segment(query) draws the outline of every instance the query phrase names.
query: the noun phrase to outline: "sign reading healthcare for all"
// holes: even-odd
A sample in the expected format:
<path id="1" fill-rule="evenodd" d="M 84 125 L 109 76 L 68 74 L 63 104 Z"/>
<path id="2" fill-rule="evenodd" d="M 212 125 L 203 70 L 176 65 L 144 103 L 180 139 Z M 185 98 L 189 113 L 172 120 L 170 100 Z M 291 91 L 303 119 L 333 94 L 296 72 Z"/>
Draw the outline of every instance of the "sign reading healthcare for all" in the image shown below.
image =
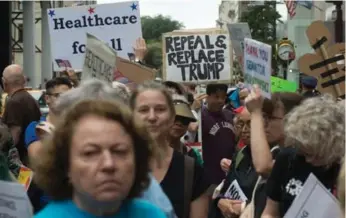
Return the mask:
<path id="1" fill-rule="evenodd" d="M 164 35 L 163 53 L 164 63 L 164 70 L 165 80 L 180 82 L 207 83 L 215 81 L 230 81 L 231 79 L 230 46 L 228 34 L 196 34 L 170 33 Z"/>
<path id="2" fill-rule="evenodd" d="M 271 66 L 272 50 L 271 46 L 266 44 L 249 38 L 245 38 L 244 43 L 245 44 L 244 49 L 244 76 L 245 84 L 249 85 L 258 84 L 260 87 L 264 96 L 270 99 L 271 97 Z"/>
<path id="3" fill-rule="evenodd" d="M 58 59 L 69 60 L 74 69 L 83 69 L 84 55 L 86 48 L 86 34 L 90 33 L 106 43 L 116 51 L 118 56 L 128 59 L 133 52 L 133 46 L 138 38 L 142 37 L 140 14 L 138 1 L 126 2 L 88 6 L 57 8 L 47 10 L 49 23 L 50 38 L 53 60 Z M 59 67 L 54 62 L 54 70 L 59 70 Z"/>

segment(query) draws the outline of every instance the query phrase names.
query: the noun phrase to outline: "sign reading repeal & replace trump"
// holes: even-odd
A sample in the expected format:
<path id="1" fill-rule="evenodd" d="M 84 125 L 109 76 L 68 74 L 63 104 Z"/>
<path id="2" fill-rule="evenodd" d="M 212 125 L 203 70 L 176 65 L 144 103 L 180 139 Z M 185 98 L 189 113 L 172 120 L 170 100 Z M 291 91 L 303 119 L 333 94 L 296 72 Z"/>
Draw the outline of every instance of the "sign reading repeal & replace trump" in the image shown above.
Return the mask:
<path id="1" fill-rule="evenodd" d="M 231 79 L 231 61 L 230 54 L 232 50 L 228 34 L 226 34 L 207 32 L 186 33 L 182 32 L 171 32 L 163 35 L 163 68 L 164 80 L 179 82 L 198 83 L 223 82 L 229 82 Z"/>
<path id="2" fill-rule="evenodd" d="M 86 48 L 86 33 L 90 33 L 106 43 L 116 51 L 118 56 L 128 59 L 133 50 L 133 45 L 137 39 L 142 37 L 139 4 L 137 0 L 132 2 L 121 2 L 119 3 L 82 6 L 75 7 L 53 8 L 47 10 L 52 54 L 52 60 L 59 59 L 69 60 L 75 69 L 83 69 L 84 55 Z M 54 70 L 60 69 L 54 62 Z"/>
<path id="3" fill-rule="evenodd" d="M 271 46 L 261 42 L 251 39 L 245 38 L 244 43 L 244 78 L 246 86 L 250 86 L 257 83 L 260 87 L 265 98 L 271 98 L 271 66 L 272 50 Z"/>

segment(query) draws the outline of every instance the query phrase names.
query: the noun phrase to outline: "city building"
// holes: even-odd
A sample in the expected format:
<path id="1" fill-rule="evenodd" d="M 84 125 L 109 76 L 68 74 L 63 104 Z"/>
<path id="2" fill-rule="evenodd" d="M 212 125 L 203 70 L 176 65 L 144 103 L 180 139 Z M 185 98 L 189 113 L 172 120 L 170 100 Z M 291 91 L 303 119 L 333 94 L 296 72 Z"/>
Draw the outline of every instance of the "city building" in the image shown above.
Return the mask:
<path id="1" fill-rule="evenodd" d="M 53 74 L 52 72 L 44 72 L 45 70 L 42 63 L 42 58 L 44 58 L 42 54 L 43 47 L 45 47 L 45 43 L 50 43 L 48 29 L 48 21 L 43 21 L 43 17 L 47 16 L 46 12 L 48 8 L 66 7 L 70 7 L 84 5 L 89 5 L 96 4 L 96 0 L 92 1 L 23 1 L 12 1 L 11 4 L 11 24 L 12 44 L 12 63 L 21 64 L 23 67 L 24 63 L 24 28 L 31 28 L 32 25 L 27 23 L 24 25 L 25 21 L 24 20 L 24 8 L 28 6 L 31 7 L 32 5 L 34 12 L 34 25 L 35 57 L 35 63 L 33 68 L 35 72 L 25 73 L 28 78 L 28 83 L 32 86 L 37 86 L 45 81 L 50 79 Z M 42 31 L 44 27 L 48 31 Z"/>

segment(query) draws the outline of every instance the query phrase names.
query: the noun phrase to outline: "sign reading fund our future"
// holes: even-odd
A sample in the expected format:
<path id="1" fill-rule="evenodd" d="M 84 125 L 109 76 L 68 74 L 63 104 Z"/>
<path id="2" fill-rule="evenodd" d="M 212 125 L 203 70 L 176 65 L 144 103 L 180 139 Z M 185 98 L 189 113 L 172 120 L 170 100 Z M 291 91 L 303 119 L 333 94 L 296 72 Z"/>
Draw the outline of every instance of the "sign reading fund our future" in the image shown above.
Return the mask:
<path id="1" fill-rule="evenodd" d="M 86 48 L 86 33 L 90 33 L 106 43 L 116 51 L 118 56 L 128 59 L 133 51 L 133 46 L 138 38 L 142 37 L 140 13 L 138 0 L 133 2 L 126 2 L 107 4 L 60 8 L 48 9 L 47 11 L 48 15 L 50 38 L 53 60 L 58 59 L 69 60 L 74 69 L 83 69 L 84 55 Z M 54 70 L 60 69 L 54 62 Z"/>
<path id="2" fill-rule="evenodd" d="M 164 34 L 163 39 L 163 70 L 164 80 L 175 81 L 175 82 L 198 83 L 200 84 L 214 82 L 229 82 L 231 79 L 231 64 L 230 51 L 231 51 L 229 38 L 229 34 L 207 33 L 184 33 L 174 32 L 170 33 Z"/>
<path id="3" fill-rule="evenodd" d="M 271 99 L 271 66 L 272 50 L 271 46 L 266 44 L 249 38 L 245 38 L 244 43 L 244 78 L 246 86 L 250 86 L 254 84 L 258 84 L 262 90 L 262 94 L 267 98 Z"/>

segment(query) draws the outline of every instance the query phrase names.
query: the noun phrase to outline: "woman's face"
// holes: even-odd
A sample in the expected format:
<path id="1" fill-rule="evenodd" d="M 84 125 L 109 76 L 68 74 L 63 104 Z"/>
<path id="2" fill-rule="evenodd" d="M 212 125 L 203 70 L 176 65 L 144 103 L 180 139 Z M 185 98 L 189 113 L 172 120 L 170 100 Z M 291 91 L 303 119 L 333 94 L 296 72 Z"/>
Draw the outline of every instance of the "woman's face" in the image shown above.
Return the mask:
<path id="1" fill-rule="evenodd" d="M 118 201 L 126 198 L 134 182 L 136 169 L 135 165 L 134 148 L 133 142 L 130 136 L 118 122 L 109 120 L 95 115 L 86 115 L 79 120 L 75 127 L 71 142 L 70 161 L 69 177 L 74 189 L 75 193 L 91 196 L 95 200 L 102 202 Z"/>
<path id="2" fill-rule="evenodd" d="M 172 126 L 174 121 L 174 117 L 166 99 L 165 95 L 161 92 L 156 90 L 147 90 L 138 94 L 135 105 L 134 112 L 135 119 L 140 120 L 144 122 L 151 136 L 154 140 L 159 138 L 161 136 L 168 134 L 169 130 Z"/>
<path id="3" fill-rule="evenodd" d="M 189 126 L 190 122 L 189 120 L 185 118 L 180 116 L 176 116 L 174 123 L 171 129 L 170 130 L 170 136 L 174 139 L 179 139 L 186 133 L 188 129 L 188 124 Z"/>
<path id="4" fill-rule="evenodd" d="M 284 139 L 284 121 L 283 123 L 284 115 L 284 110 L 283 105 L 279 106 L 273 111 L 272 115 L 269 116 L 265 114 L 264 116 L 266 137 L 269 144 L 278 143 Z"/>

